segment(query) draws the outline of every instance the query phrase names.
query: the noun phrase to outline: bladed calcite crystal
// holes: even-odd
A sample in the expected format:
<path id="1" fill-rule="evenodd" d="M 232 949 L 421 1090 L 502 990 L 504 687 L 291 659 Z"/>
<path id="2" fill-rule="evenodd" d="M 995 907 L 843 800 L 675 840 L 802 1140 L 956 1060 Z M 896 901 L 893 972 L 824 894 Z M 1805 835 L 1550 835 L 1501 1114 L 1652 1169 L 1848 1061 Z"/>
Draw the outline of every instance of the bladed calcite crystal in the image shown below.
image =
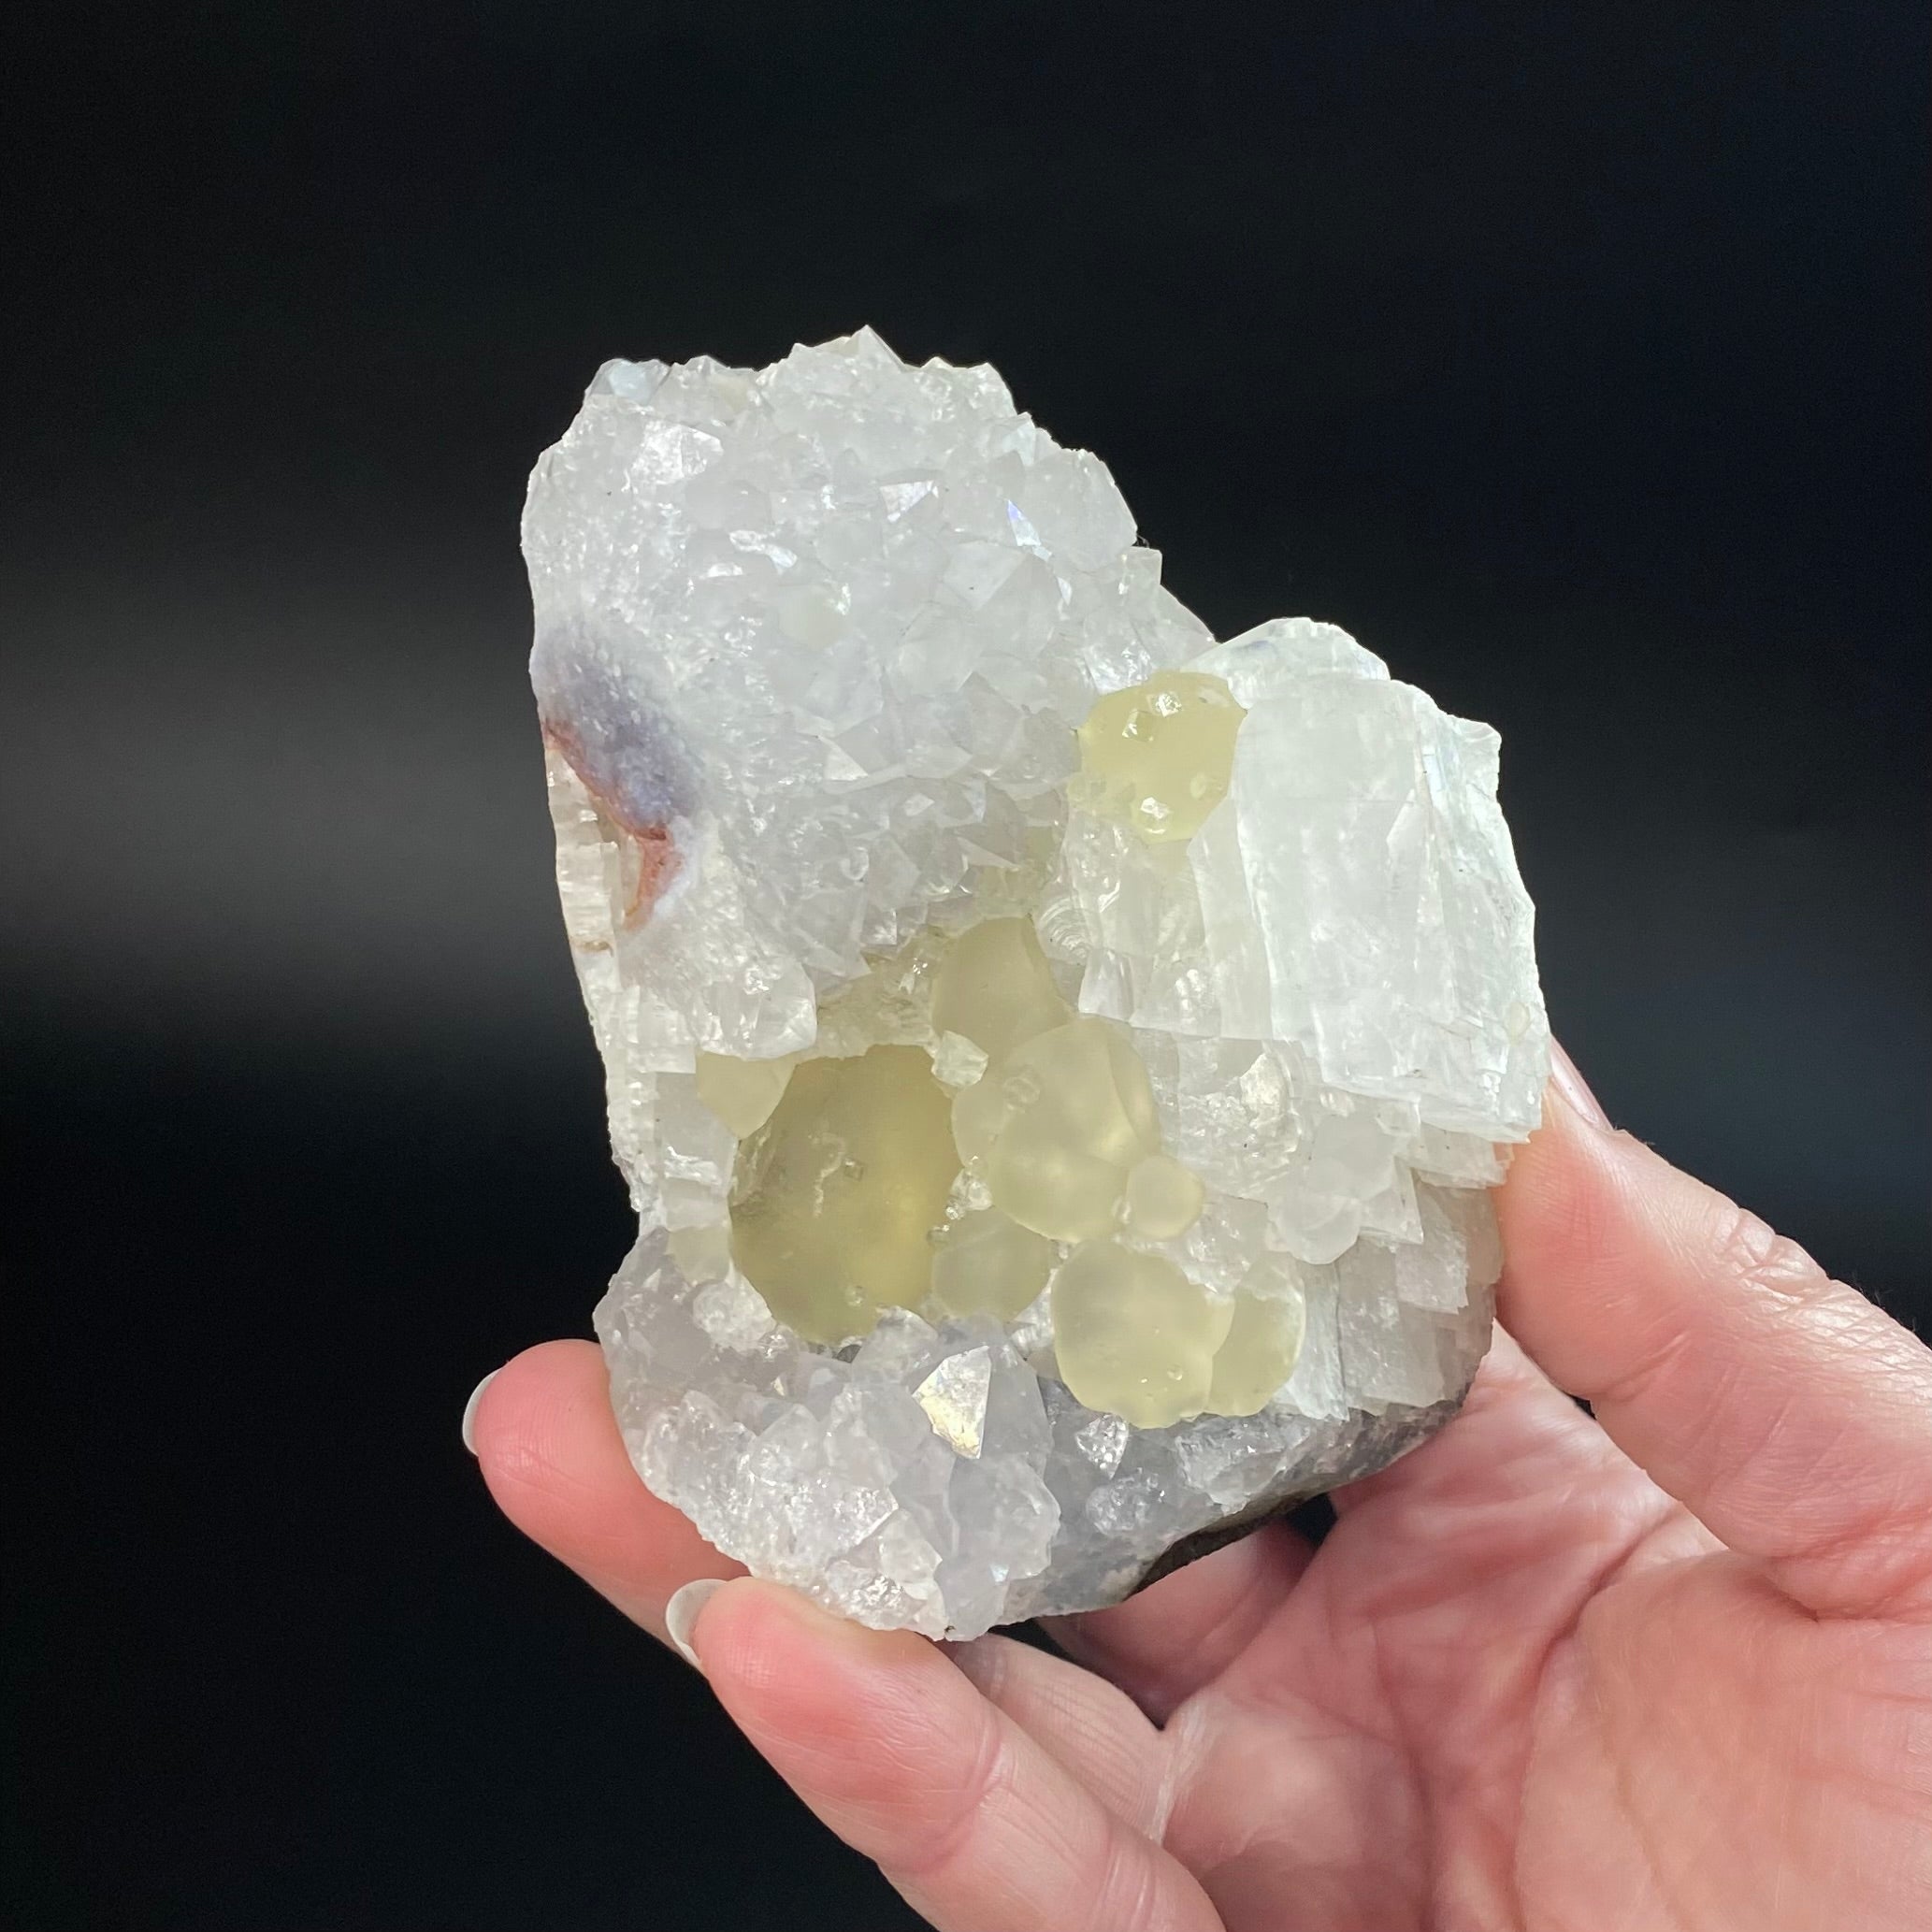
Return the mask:
<path id="1" fill-rule="evenodd" d="M 1279 619 L 1220 644 L 1167 591 L 1106 469 L 1039 430 L 989 368 L 908 367 L 865 330 L 751 372 L 714 364 L 609 363 L 532 478 L 524 528 L 537 624 L 533 656 L 567 927 L 606 1073 L 612 1139 L 642 1230 L 597 1314 L 620 1426 L 642 1478 L 724 1551 L 861 1622 L 948 1636 L 1117 1600 L 1161 1568 L 1283 1506 L 1381 1467 L 1452 1415 L 1488 1343 L 1500 1255 L 1487 1191 L 1536 1121 L 1549 1049 L 1526 901 L 1498 805 L 1496 734 L 1446 714 L 1333 625 Z"/>

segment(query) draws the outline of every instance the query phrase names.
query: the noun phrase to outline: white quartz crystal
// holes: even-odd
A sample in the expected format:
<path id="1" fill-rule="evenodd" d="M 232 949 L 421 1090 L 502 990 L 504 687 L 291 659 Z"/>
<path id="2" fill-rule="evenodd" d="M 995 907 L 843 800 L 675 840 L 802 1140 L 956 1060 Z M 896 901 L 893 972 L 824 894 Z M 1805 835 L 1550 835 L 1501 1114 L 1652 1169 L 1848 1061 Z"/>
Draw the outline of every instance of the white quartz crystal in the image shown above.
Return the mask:
<path id="1" fill-rule="evenodd" d="M 1279 619 L 1221 644 L 1168 593 L 1105 467 L 1039 430 L 989 368 L 908 367 L 865 330 L 757 369 L 612 362 L 532 477 L 524 527 L 537 623 L 532 671 L 544 732 L 565 921 L 607 1074 L 611 1134 L 642 1231 L 597 1314 L 622 1432 L 643 1479 L 722 1550 L 864 1622 L 948 1636 L 1119 1599 L 1161 1566 L 1276 1507 L 1379 1467 L 1452 1414 L 1488 1342 L 1499 1251 L 1486 1191 L 1536 1121 L 1549 1049 L 1526 901 L 1496 798 L 1496 734 L 1446 714 L 1333 625 Z M 1102 699 L 1144 685 L 1222 705 L 1233 764 L 1134 805 L 1085 773 L 1080 736 Z M 891 1243 L 894 1290 L 815 1305 L 813 1338 L 786 1324 L 742 1269 L 801 1252 L 758 1188 L 853 1216 L 827 1252 Z M 882 1061 L 922 1126 L 877 1134 L 869 1164 L 801 1129 L 782 1099 L 799 1066 L 888 1046 L 930 1058 Z M 975 1028 L 946 964 L 962 935 L 994 918 L 1030 922 L 1034 940 L 1001 937 L 1026 1009 Z M 1060 1376 L 1054 1323 L 1078 1307 L 1083 1389 L 1142 1376 L 1118 1409 L 1084 1407 Z M 1081 1134 L 1079 1214 L 1037 1213 L 1033 1193 L 1061 1181 L 1048 1131 Z M 1109 1120 L 1081 1110 L 1089 1063 L 1126 1080 Z M 945 1297 L 918 1292 L 929 1238 Z"/>

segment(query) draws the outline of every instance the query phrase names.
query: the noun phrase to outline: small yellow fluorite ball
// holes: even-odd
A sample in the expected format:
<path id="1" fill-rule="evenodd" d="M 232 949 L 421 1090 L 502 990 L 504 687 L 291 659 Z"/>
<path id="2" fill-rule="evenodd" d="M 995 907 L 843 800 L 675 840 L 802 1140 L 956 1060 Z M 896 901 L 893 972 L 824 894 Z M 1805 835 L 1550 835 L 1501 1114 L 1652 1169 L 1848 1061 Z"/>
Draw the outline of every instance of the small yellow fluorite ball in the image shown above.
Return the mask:
<path id="1" fill-rule="evenodd" d="M 960 1033 L 995 1060 L 1020 1042 L 1064 1023 L 1073 1016 L 1056 986 L 1030 919 L 1010 917 L 984 921 L 964 932 L 945 955 L 935 976 L 932 1000 L 932 1025 L 936 1031 Z"/>
<path id="2" fill-rule="evenodd" d="M 929 1235 L 941 1223 L 959 1163 L 949 1126 L 950 1097 L 933 1077 L 930 1057 L 919 1047 L 881 1045 L 856 1058 L 810 1060 L 795 1068 L 766 1124 L 740 1146 L 731 1209 L 733 1258 L 775 1316 L 809 1339 L 830 1343 L 871 1330 L 883 1305 L 918 1306 L 930 1290 L 933 1251 Z"/>
<path id="3" fill-rule="evenodd" d="M 1054 1259 L 1053 1246 L 1045 1238 L 1021 1226 L 995 1208 L 968 1211 L 946 1234 L 934 1252 L 931 1279 L 933 1295 L 946 1311 L 959 1317 L 988 1313 L 1004 1322 L 1018 1315 L 1045 1288 Z"/>
<path id="4" fill-rule="evenodd" d="M 743 1139 L 764 1124 L 776 1106 L 796 1063 L 796 1055 L 771 1060 L 749 1060 L 700 1052 L 696 1057 L 696 1089 L 699 1097 L 738 1138 Z"/>
<path id="5" fill-rule="evenodd" d="M 1246 714 L 1223 679 L 1205 673 L 1169 670 L 1139 685 L 1102 697 L 1077 730 L 1083 778 L 1080 801 L 1095 812 L 1125 820 L 1150 843 L 1180 843 L 1191 837 L 1228 792 L 1238 729 Z"/>
<path id="6" fill-rule="evenodd" d="M 1025 1227 L 1052 1239 L 1070 1241 L 1104 1237 L 1117 1227 L 1129 1175 L 1141 1161 L 1160 1150 L 1159 1124 L 1146 1070 L 1124 1030 L 1104 1020 L 1084 1016 L 1027 1040 L 989 1066 L 980 1082 L 961 1092 L 954 1103 L 953 1126 L 960 1159 L 978 1167 L 996 1205 Z"/>
<path id="7" fill-rule="evenodd" d="M 1127 1176 L 1125 1194 L 1125 1221 L 1130 1232 L 1142 1239 L 1159 1241 L 1179 1236 L 1199 1218 L 1204 1205 L 1205 1190 L 1200 1178 L 1170 1156 L 1157 1152 L 1141 1161 Z"/>
<path id="8" fill-rule="evenodd" d="M 1138 1428 L 1160 1428 L 1201 1412 L 1210 1399 L 1216 1354 L 1230 1329 L 1231 1305 L 1209 1297 L 1163 1257 L 1137 1252 L 1112 1242 L 1092 1242 L 1077 1249 L 1056 1276 L 1051 1297 L 1056 1360 L 1068 1390 L 1087 1407 L 1119 1414 Z"/>
<path id="9" fill-rule="evenodd" d="M 1262 1297 L 1243 1290 L 1235 1293 L 1230 1329 L 1215 1358 L 1206 1408 L 1216 1414 L 1236 1417 L 1257 1414 L 1289 1377 L 1300 1354 L 1305 1326 L 1305 1307 L 1300 1298 Z"/>

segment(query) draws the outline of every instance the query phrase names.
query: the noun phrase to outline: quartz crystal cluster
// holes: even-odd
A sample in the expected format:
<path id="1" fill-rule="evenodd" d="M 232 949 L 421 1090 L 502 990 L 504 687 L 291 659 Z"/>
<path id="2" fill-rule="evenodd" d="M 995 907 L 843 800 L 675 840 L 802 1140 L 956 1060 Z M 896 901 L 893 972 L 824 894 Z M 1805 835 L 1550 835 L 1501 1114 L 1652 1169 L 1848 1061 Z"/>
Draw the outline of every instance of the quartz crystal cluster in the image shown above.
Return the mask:
<path id="1" fill-rule="evenodd" d="M 909 367 L 867 331 L 753 370 L 613 361 L 533 475 L 524 527 L 537 623 L 533 656 L 566 922 L 607 1074 L 611 1135 L 643 1231 L 597 1314 L 621 1428 L 642 1478 L 724 1551 L 860 1621 L 945 1636 L 1107 1602 L 1269 1510 L 1377 1468 L 1452 1414 L 1487 1344 L 1499 1251 L 1486 1191 L 1537 1117 L 1548 1047 L 1526 901 L 1496 800 L 1496 734 L 1444 714 L 1337 627 L 1289 618 L 1220 643 L 1168 593 L 1105 467 L 1035 426 L 990 368 Z"/>

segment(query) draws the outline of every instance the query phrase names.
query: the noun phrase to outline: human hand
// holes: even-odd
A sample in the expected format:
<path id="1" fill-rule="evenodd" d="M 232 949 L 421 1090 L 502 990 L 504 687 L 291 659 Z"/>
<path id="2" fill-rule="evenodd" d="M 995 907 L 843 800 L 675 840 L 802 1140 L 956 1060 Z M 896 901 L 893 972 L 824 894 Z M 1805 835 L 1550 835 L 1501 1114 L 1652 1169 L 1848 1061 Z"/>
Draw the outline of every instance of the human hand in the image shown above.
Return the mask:
<path id="1" fill-rule="evenodd" d="M 1339 1521 L 1318 1550 L 1276 1521 L 1112 1608 L 1053 1622 L 1060 1658 L 997 1636 L 953 1647 L 843 1623 L 782 1588 L 746 1579 L 682 1594 L 671 1617 L 726 1709 L 802 1799 L 944 1932 L 1392 1932 L 1404 1926 L 1882 1931 L 1932 1925 L 1932 1351 L 1768 1229 L 1608 1125 L 1568 1070 L 1498 1200 L 1507 1255 L 1498 1338 L 1462 1414 L 1410 1457 L 1334 1496 Z M 474 1406 L 473 1438 L 490 1489 L 512 1520 L 657 1636 L 680 1585 L 741 1574 L 635 1478 L 613 1421 L 595 1346 L 565 1341 L 528 1350 L 496 1375 Z"/>

